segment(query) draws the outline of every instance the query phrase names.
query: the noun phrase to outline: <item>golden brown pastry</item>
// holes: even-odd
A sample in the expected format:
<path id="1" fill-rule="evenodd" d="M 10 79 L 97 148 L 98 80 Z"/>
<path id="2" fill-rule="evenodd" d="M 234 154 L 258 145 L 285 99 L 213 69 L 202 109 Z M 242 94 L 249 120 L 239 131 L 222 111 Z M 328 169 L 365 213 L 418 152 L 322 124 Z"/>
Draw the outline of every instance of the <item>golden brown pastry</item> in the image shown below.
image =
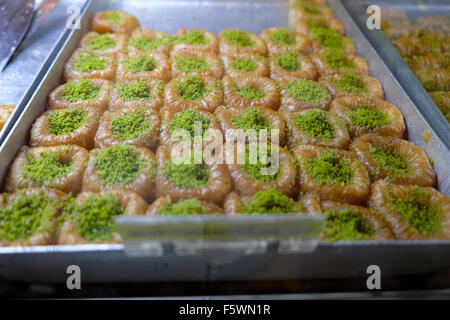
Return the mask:
<path id="1" fill-rule="evenodd" d="M 171 52 L 171 73 L 173 78 L 180 76 L 194 75 L 213 77 L 219 79 L 222 77 L 223 71 L 222 61 L 218 56 L 211 52 L 199 49 L 195 49 L 186 47 Z"/>
<path id="2" fill-rule="evenodd" d="M 267 54 L 267 47 L 264 40 L 260 37 L 253 33 L 237 29 L 223 29 L 219 34 L 219 47 L 221 55 L 225 54 L 232 55 L 244 53 L 248 54 L 251 53 L 257 53 L 266 56 Z"/>
<path id="3" fill-rule="evenodd" d="M 167 57 L 163 54 L 159 53 L 134 53 L 124 54 L 118 54 L 118 63 L 116 79 L 119 82 L 134 81 L 142 78 L 151 79 L 158 79 L 167 82 L 170 80 L 170 64 Z"/>
<path id="4" fill-rule="evenodd" d="M 203 29 L 190 29 L 180 28 L 175 35 L 172 40 L 173 46 L 172 50 L 177 51 L 177 50 L 186 48 L 191 49 L 196 49 L 208 51 L 214 54 L 219 54 L 219 40 L 215 34 L 207 30 Z"/>
<path id="5" fill-rule="evenodd" d="M 116 73 L 116 67 L 115 56 L 112 54 L 100 54 L 88 51 L 84 49 L 79 49 L 74 52 L 65 65 L 64 69 L 63 80 L 67 82 L 68 81 L 81 78 L 88 78 L 92 79 L 96 78 L 108 80 L 114 80 Z"/>
<path id="6" fill-rule="evenodd" d="M 103 11 L 96 13 L 93 19 L 92 24 L 92 30 L 101 34 L 106 33 L 116 33 L 131 34 L 135 29 L 139 27 L 139 21 L 132 15 L 119 10 L 115 10 L 113 11 Z"/>

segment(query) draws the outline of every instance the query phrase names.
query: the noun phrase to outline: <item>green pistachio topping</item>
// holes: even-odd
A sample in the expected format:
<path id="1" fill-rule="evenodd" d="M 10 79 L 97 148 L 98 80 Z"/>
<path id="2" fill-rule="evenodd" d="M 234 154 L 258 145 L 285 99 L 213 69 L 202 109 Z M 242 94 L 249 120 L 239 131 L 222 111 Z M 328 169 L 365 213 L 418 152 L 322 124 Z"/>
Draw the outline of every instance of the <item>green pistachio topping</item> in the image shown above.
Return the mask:
<path id="1" fill-rule="evenodd" d="M 343 36 L 338 33 L 332 29 L 320 27 L 311 28 L 311 36 L 317 40 L 322 48 L 325 48 L 333 50 L 344 50 L 351 41 L 350 39 Z"/>
<path id="2" fill-rule="evenodd" d="M 203 33 L 199 31 L 195 30 L 194 30 L 185 34 L 177 35 L 172 38 L 172 42 L 175 44 L 179 44 L 198 45 L 207 45 L 210 41 L 210 39 L 205 37 Z"/>
<path id="3" fill-rule="evenodd" d="M 252 129 L 258 131 L 262 129 L 270 129 L 271 127 L 265 119 L 262 113 L 254 109 L 247 109 L 236 117 L 234 117 L 231 119 L 233 126 L 237 129 L 247 130 Z"/>
<path id="4" fill-rule="evenodd" d="M 325 184 L 336 185 L 342 185 L 342 186 L 351 184 L 352 180 L 353 173 L 353 169 L 349 162 L 345 159 L 340 157 L 336 154 L 331 152 L 324 152 L 321 156 L 311 159 L 306 159 L 306 167 L 308 174 L 312 176 L 316 180 L 321 183 Z"/>
<path id="5" fill-rule="evenodd" d="M 297 43 L 294 32 L 288 29 L 284 28 L 281 28 L 271 32 L 270 37 L 271 40 L 279 44 L 289 46 L 295 45 Z"/>
<path id="6" fill-rule="evenodd" d="M 87 73 L 95 71 L 104 70 L 108 65 L 108 59 L 104 58 L 102 58 L 99 54 L 95 53 L 89 53 L 87 54 L 79 54 L 75 61 L 74 65 L 74 69 L 77 71 L 84 72 L 88 72 Z"/>
<path id="7" fill-rule="evenodd" d="M 202 72 L 208 69 L 208 65 L 205 60 L 200 58 L 184 57 L 178 57 L 180 56 L 176 57 L 176 61 L 175 65 L 178 70 L 185 72 L 198 71 Z"/>
<path id="8" fill-rule="evenodd" d="M 254 100 L 264 98 L 265 94 L 261 91 L 252 87 L 253 86 L 239 87 L 235 86 L 235 88 L 234 88 L 237 94 L 243 97 Z"/>
<path id="9" fill-rule="evenodd" d="M 357 241 L 370 239 L 375 233 L 374 227 L 357 211 L 352 209 L 341 209 L 334 211 L 329 211 L 325 212 L 326 220 L 326 225 L 323 237 L 328 241 Z"/>
<path id="10" fill-rule="evenodd" d="M 24 177 L 28 179 L 41 186 L 54 181 L 67 175 L 73 168 L 73 164 L 70 162 L 63 162 L 58 159 L 53 153 L 47 153 L 41 152 L 39 157 L 35 158 L 28 154 L 28 163 L 24 167 Z"/>
<path id="11" fill-rule="evenodd" d="M 127 101 L 140 100 L 149 100 L 151 97 L 151 93 L 147 86 L 147 80 L 142 78 L 134 82 L 127 84 L 126 83 L 118 85 L 119 93 L 120 97 Z"/>
<path id="12" fill-rule="evenodd" d="M 321 14 L 321 12 L 318 8 L 313 5 L 310 5 L 304 4 L 300 6 L 307 12 L 307 13 L 315 15 Z"/>
<path id="13" fill-rule="evenodd" d="M 274 57 L 277 63 L 282 69 L 286 71 L 293 72 L 300 70 L 301 66 L 300 60 L 300 56 L 299 52 L 292 50 L 291 51 L 287 51 L 282 54 L 282 55 Z"/>
<path id="14" fill-rule="evenodd" d="M 265 182 L 272 182 L 278 178 L 280 171 L 280 167 L 276 173 L 270 174 L 263 174 L 263 168 L 269 168 L 271 165 L 271 157 L 272 151 L 270 146 L 267 146 L 267 159 L 261 159 L 259 148 L 259 144 L 258 146 L 256 158 L 256 163 L 250 163 L 250 152 L 248 144 L 245 149 L 245 163 L 241 165 L 242 168 L 248 175 L 257 180 Z"/>
<path id="15" fill-rule="evenodd" d="M 332 140 L 335 136 L 335 126 L 330 120 L 326 112 L 322 110 L 318 109 L 312 109 L 302 114 L 295 114 L 294 119 L 295 123 L 308 135 L 319 139 L 326 140 Z"/>
<path id="16" fill-rule="evenodd" d="M 254 195 L 254 199 L 250 202 L 242 207 L 242 213 L 253 214 L 276 213 L 293 213 L 297 211 L 294 205 L 294 201 L 289 197 L 282 193 L 282 192 L 272 188 L 269 188 L 264 190 L 259 191 Z"/>
<path id="17" fill-rule="evenodd" d="M 178 164 L 173 162 L 169 160 L 165 164 L 164 173 L 173 184 L 178 187 L 191 188 L 201 188 L 206 186 L 210 181 L 210 176 L 209 172 L 207 168 L 204 164 L 188 163 L 182 163 Z"/>
<path id="18" fill-rule="evenodd" d="M 166 37 L 157 38 L 153 39 L 149 39 L 144 37 L 131 37 L 128 42 L 129 45 L 136 48 L 137 49 L 143 51 L 151 51 L 155 50 L 162 45 L 167 44 L 169 43 L 169 39 Z"/>
<path id="19" fill-rule="evenodd" d="M 306 103 L 319 103 L 325 99 L 329 95 L 326 87 L 322 84 L 314 81 L 303 79 L 296 79 L 289 82 L 287 87 L 288 89 L 288 93 L 293 97 Z"/>
<path id="20" fill-rule="evenodd" d="M 402 176 L 409 173 L 409 169 L 408 162 L 397 152 L 393 150 L 389 147 L 374 147 L 369 150 L 370 157 L 371 155 L 379 167 L 378 168 L 386 170 L 388 177 L 393 178 Z"/>
<path id="21" fill-rule="evenodd" d="M 169 204 L 161 206 L 158 211 L 159 214 L 174 215 L 181 215 L 198 214 L 202 214 L 206 212 L 202 206 L 201 201 L 196 198 L 181 200 L 174 204 Z"/>
<path id="22" fill-rule="evenodd" d="M 145 116 L 144 112 L 137 112 L 118 116 L 112 119 L 110 126 L 111 131 L 113 135 L 120 140 L 135 139 L 143 136 L 147 131 L 149 129 L 150 123 L 149 119 Z"/>
<path id="23" fill-rule="evenodd" d="M 157 66 L 157 63 L 155 59 L 151 57 L 147 56 L 143 56 L 139 57 L 125 58 L 124 63 L 126 67 L 129 71 L 133 73 L 142 72 L 150 72 L 154 70 Z"/>
<path id="24" fill-rule="evenodd" d="M 135 180 L 145 166 L 145 162 L 131 146 L 127 145 L 114 145 L 114 146 L 102 149 L 95 158 L 94 163 L 96 167 L 96 174 L 101 178 L 102 182 L 111 185 L 122 183 L 126 184 Z"/>
<path id="25" fill-rule="evenodd" d="M 328 27 L 326 21 L 321 19 L 310 19 L 306 21 L 309 28 L 314 29 L 319 28 L 323 28 L 328 29 Z"/>
<path id="26" fill-rule="evenodd" d="M 249 36 L 249 33 L 241 30 L 227 30 L 223 35 L 226 40 L 232 45 L 238 47 L 250 47 L 255 45 L 256 44 L 254 40 Z"/>
<path id="27" fill-rule="evenodd" d="M 116 46 L 116 42 L 112 40 L 108 34 L 104 34 L 93 37 L 89 42 L 88 47 L 89 50 L 98 50 L 103 51 L 108 49 L 113 48 Z"/>
<path id="28" fill-rule="evenodd" d="M 112 195 L 106 195 L 102 196 L 96 195 L 98 196 L 93 196 L 87 199 L 83 204 L 75 206 L 75 212 L 74 223 L 78 234 L 89 241 L 106 241 L 111 240 L 113 234 L 117 229 L 114 219 L 115 217 L 123 214 L 124 210 L 118 198 Z"/>
<path id="29" fill-rule="evenodd" d="M 202 137 L 208 129 L 209 129 L 212 121 L 199 112 L 193 109 L 186 109 L 176 114 L 175 114 L 170 123 L 169 128 L 170 132 L 181 129 L 187 130 L 189 133 L 191 138 L 194 139 L 195 133 L 195 122 L 201 122 Z"/>
<path id="30" fill-rule="evenodd" d="M 66 83 L 64 86 L 64 95 L 62 99 L 69 102 L 75 102 L 83 100 L 87 100 L 94 99 L 98 97 L 100 91 L 100 87 L 95 84 L 91 79 L 82 79 L 72 82 Z"/>
<path id="31" fill-rule="evenodd" d="M 109 11 L 105 12 L 105 19 L 109 22 L 113 23 L 114 24 L 120 24 L 123 18 L 122 12 L 119 10 L 115 10 L 113 11 Z"/>
<path id="32" fill-rule="evenodd" d="M 355 94 L 359 94 L 363 93 L 368 92 L 368 88 L 364 86 L 364 84 L 359 75 L 355 74 L 357 73 L 349 72 L 351 73 L 343 73 L 339 76 L 341 80 L 333 79 L 331 79 L 331 82 L 335 84 L 338 88 L 347 92 Z"/>
<path id="33" fill-rule="evenodd" d="M 257 63 L 247 58 L 243 58 L 241 59 L 236 59 L 231 61 L 231 67 L 235 69 L 247 72 L 252 72 L 256 70 L 258 66 Z"/>
<path id="34" fill-rule="evenodd" d="M 440 213 L 442 209 L 429 205 L 428 199 L 429 193 L 421 190 L 417 187 L 414 187 L 411 193 L 407 196 L 403 198 L 397 198 L 391 195 L 388 200 L 388 207 L 393 211 L 399 214 L 399 217 L 407 222 L 412 227 L 424 235 L 430 236 L 438 232 L 441 226 L 441 217 Z"/>
<path id="35" fill-rule="evenodd" d="M 24 193 L 14 201 L 3 207 L 0 207 L 0 239 L 3 239 L 7 241 L 12 241 L 25 239 L 35 234 L 46 231 L 51 231 L 53 218 L 54 219 L 58 212 L 58 204 L 46 194 L 42 190 L 39 194 L 27 195 Z"/>
<path id="36" fill-rule="evenodd" d="M 338 51 L 328 50 L 326 50 L 320 53 L 320 54 L 329 66 L 333 67 L 334 68 L 354 68 L 355 66 L 353 62 L 354 61 L 349 60 L 346 54 L 342 52 Z"/>
<path id="37" fill-rule="evenodd" d="M 200 77 L 196 76 L 188 76 L 185 81 L 180 81 L 178 84 L 178 93 L 181 98 L 186 101 L 196 101 L 202 99 L 206 95 L 208 91 L 203 81 Z"/>
<path id="38" fill-rule="evenodd" d="M 367 105 L 360 105 L 357 107 L 350 107 L 346 113 L 346 115 L 349 119 L 350 125 L 353 126 L 358 126 L 370 129 L 378 128 L 387 125 L 391 123 L 387 115 L 371 105 L 365 104 Z"/>
<path id="39" fill-rule="evenodd" d="M 49 130 L 51 134 L 56 135 L 61 135 L 71 133 L 78 129 L 89 121 L 89 117 L 85 111 L 78 107 L 72 108 L 54 111 L 48 116 L 48 120 Z"/>

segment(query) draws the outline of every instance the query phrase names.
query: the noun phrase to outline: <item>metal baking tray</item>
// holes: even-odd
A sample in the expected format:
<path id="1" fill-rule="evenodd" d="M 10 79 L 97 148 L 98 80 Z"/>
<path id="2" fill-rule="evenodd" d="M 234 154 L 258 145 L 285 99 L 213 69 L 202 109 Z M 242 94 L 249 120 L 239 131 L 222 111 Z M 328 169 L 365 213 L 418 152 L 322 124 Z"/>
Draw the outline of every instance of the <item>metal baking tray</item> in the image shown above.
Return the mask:
<path id="1" fill-rule="evenodd" d="M 342 2 L 352 17 L 357 23 L 363 33 L 392 72 L 411 99 L 425 118 L 445 144 L 447 148 L 450 148 L 450 125 L 432 99 L 406 63 L 393 46 L 387 37 L 386 38 L 381 30 L 367 28 L 366 21 L 368 16 L 365 12 L 366 5 L 377 5 L 381 8 L 390 8 L 404 11 L 406 15 L 409 19 L 414 19 L 420 16 L 439 15 L 450 14 L 450 1 L 434 0 L 348 0 Z"/>
<path id="2" fill-rule="evenodd" d="M 379 265 L 383 277 L 434 274 L 442 274 L 450 268 L 450 241 L 414 241 L 316 243 L 312 240 L 310 244 L 299 248 L 296 253 L 280 251 L 280 246 L 262 239 L 251 244 L 246 248 L 227 241 L 216 246 L 183 247 L 173 243 L 163 243 L 157 248 L 147 241 L 127 242 L 123 245 L 90 245 L 0 248 L 0 278 L 11 280 L 56 283 L 65 283 L 67 277 L 66 270 L 69 265 L 77 265 L 82 269 L 82 282 L 121 282 L 216 281 L 330 279 L 361 279 L 364 288 L 368 265 Z M 0 180 L 4 179 L 5 173 L 21 145 L 28 142 L 30 128 L 35 118 L 44 111 L 46 98 L 51 89 L 59 84 L 64 64 L 76 47 L 80 38 L 88 29 L 93 14 L 99 10 L 112 9 L 121 9 L 137 16 L 143 26 L 173 33 L 180 27 L 192 28 L 201 27 L 217 32 L 224 28 L 233 27 L 259 33 L 265 28 L 276 26 L 287 26 L 287 2 L 282 0 L 277 1 L 261 0 L 256 1 L 220 0 L 198 2 L 180 1 L 98 1 L 89 2 L 82 14 L 81 30 L 74 30 L 64 44 L 5 141 L 0 147 Z M 347 33 L 356 43 L 358 54 L 369 62 L 373 74 L 383 84 L 388 101 L 398 106 L 404 115 L 410 140 L 423 148 L 435 161 L 435 169 L 439 177 L 438 186 L 441 192 L 450 194 L 448 159 L 450 155 L 449 151 L 420 113 L 348 14 L 340 1 L 328 1 L 337 18 L 343 22 Z M 422 138 L 422 132 L 429 130 L 430 140 L 426 144 Z M 126 223 L 118 226 L 126 231 Z M 450 279 L 441 285 L 450 286 Z"/>

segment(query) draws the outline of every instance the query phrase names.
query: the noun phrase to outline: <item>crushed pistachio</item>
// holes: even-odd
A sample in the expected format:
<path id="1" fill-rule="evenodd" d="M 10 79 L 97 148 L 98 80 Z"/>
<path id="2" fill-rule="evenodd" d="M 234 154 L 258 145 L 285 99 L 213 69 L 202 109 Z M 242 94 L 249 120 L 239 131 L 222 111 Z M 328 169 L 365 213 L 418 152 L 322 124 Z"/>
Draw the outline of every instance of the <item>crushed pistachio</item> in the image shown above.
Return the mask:
<path id="1" fill-rule="evenodd" d="M 235 86 L 234 88 L 237 94 L 241 96 L 246 98 L 255 100 L 264 98 L 265 94 L 261 91 L 252 87 L 253 86 L 239 87 Z"/>
<path id="2" fill-rule="evenodd" d="M 322 110 L 318 109 L 312 109 L 302 114 L 294 114 L 294 121 L 307 135 L 312 136 L 319 139 L 326 140 L 332 140 L 335 136 L 335 126 L 330 120 L 326 112 Z"/>
<path id="3" fill-rule="evenodd" d="M 294 32 L 288 29 L 284 28 L 281 28 L 271 32 L 270 37 L 271 40 L 279 44 L 289 46 L 295 45 L 297 43 Z"/>
<path id="4" fill-rule="evenodd" d="M 202 205 L 201 201 L 196 198 L 181 200 L 174 204 L 169 204 L 161 206 L 158 211 L 159 214 L 174 215 L 182 215 L 197 214 L 201 214 L 206 213 Z"/>
<path id="5" fill-rule="evenodd" d="M 65 176 L 72 171 L 73 167 L 72 162 L 62 162 L 56 157 L 54 153 L 47 153 L 41 152 L 39 157 L 35 158 L 28 154 L 28 163 L 24 167 L 24 177 L 28 179 L 41 186 L 54 181 Z"/>
<path id="6" fill-rule="evenodd" d="M 357 210 L 351 209 L 342 209 L 338 210 L 325 212 L 326 222 L 325 230 L 323 236 L 328 241 L 357 241 L 370 239 L 375 233 L 375 229 L 363 216 L 359 214 Z"/>
<path id="7" fill-rule="evenodd" d="M 178 82 L 178 93 L 181 98 L 186 101 L 196 101 L 202 99 L 206 95 L 208 91 L 203 81 L 200 77 L 194 75 L 192 76 L 188 76 L 185 81 Z"/>
<path id="8" fill-rule="evenodd" d="M 300 60 L 300 56 L 299 52 L 292 50 L 285 52 L 281 55 L 275 57 L 275 59 L 280 68 L 286 71 L 293 72 L 300 70 L 301 66 Z"/>
<path id="9" fill-rule="evenodd" d="M 387 125 L 391 123 L 388 116 L 373 106 L 368 104 L 363 104 L 356 107 L 349 107 L 345 115 L 349 118 L 350 126 L 358 126 L 370 129 L 378 128 Z"/>
<path id="10" fill-rule="evenodd" d="M 247 72 L 252 72 L 256 70 L 258 66 L 257 63 L 247 58 L 243 58 L 241 59 L 235 59 L 231 61 L 231 67 L 235 69 Z"/>
<path id="11" fill-rule="evenodd" d="M 188 131 L 192 139 L 194 139 L 195 133 L 195 122 L 201 122 L 202 137 L 208 129 L 209 129 L 212 121 L 199 112 L 193 109 L 186 109 L 176 114 L 175 114 L 170 123 L 169 127 L 169 131 L 172 132 L 176 130 L 183 129 Z"/>
<path id="12" fill-rule="evenodd" d="M 113 11 L 106 11 L 105 14 L 105 19 L 109 22 L 115 24 L 119 24 L 122 22 L 123 18 L 122 12 L 119 10 L 115 10 Z"/>
<path id="13" fill-rule="evenodd" d="M 321 156 L 311 159 L 306 159 L 306 169 L 309 175 L 319 182 L 324 184 L 339 185 L 343 186 L 351 184 L 353 175 L 353 169 L 349 162 L 345 159 L 340 157 L 336 154 L 331 152 L 324 152 Z"/>
<path id="14" fill-rule="evenodd" d="M 280 173 L 280 167 L 277 172 L 272 174 L 262 174 L 262 169 L 271 167 L 271 161 L 270 161 L 272 153 L 271 147 L 267 145 L 267 158 L 262 161 L 259 149 L 259 145 L 256 147 L 258 148 L 256 157 L 256 163 L 252 164 L 250 162 L 250 152 L 249 147 L 250 146 L 246 145 L 245 152 L 245 163 L 241 165 L 242 168 L 248 175 L 257 180 L 265 182 L 271 182 L 277 179 Z M 262 163 L 267 162 L 269 163 Z"/>
<path id="15" fill-rule="evenodd" d="M 342 52 L 333 50 L 326 50 L 320 53 L 320 54 L 329 66 L 333 67 L 334 68 L 354 68 L 355 66 L 353 62 L 354 61 L 349 60 L 346 54 Z"/>
<path id="16" fill-rule="evenodd" d="M 329 95 L 327 90 L 325 86 L 321 83 L 310 80 L 302 79 L 296 79 L 289 82 L 287 86 L 289 94 L 295 98 L 302 101 L 306 103 L 319 103 L 325 99 Z"/>
<path id="17" fill-rule="evenodd" d="M 133 57 L 124 59 L 124 63 L 126 67 L 129 71 L 133 73 L 142 72 L 148 72 L 152 71 L 157 67 L 157 63 L 155 59 L 151 57 L 147 56 L 141 56 L 139 57 Z"/>
<path id="18" fill-rule="evenodd" d="M 169 43 L 169 39 L 166 37 L 157 38 L 153 39 L 149 39 L 144 37 L 131 37 L 128 42 L 129 45 L 136 48 L 136 49 L 144 51 L 151 51 L 155 50 L 162 45 Z"/>
<path id="19" fill-rule="evenodd" d="M 64 86 L 64 95 L 62 99 L 71 103 L 83 100 L 87 100 L 94 99 L 98 97 L 100 91 L 100 87 L 95 84 L 91 79 L 80 79 L 80 80 L 67 83 Z"/>
<path id="20" fill-rule="evenodd" d="M 116 46 L 116 42 L 112 40 L 108 34 L 101 34 L 103 35 L 98 35 L 94 37 L 89 41 L 88 48 L 90 50 L 98 50 L 103 51 L 108 49 L 113 48 Z"/>
<path id="21" fill-rule="evenodd" d="M 359 94 L 363 93 L 368 92 L 368 88 L 364 86 L 364 84 L 359 75 L 355 74 L 357 73 L 349 72 L 351 73 L 344 73 L 340 74 L 340 80 L 335 79 L 331 79 L 331 82 L 335 84 L 338 88 L 347 92 L 355 94 Z"/>
<path id="22" fill-rule="evenodd" d="M 177 56 L 175 65 L 178 70 L 185 72 L 198 71 L 202 72 L 208 69 L 208 65 L 205 60 L 200 58 L 184 57 Z"/>
<path id="23" fill-rule="evenodd" d="M 201 188 L 206 186 L 210 181 L 210 174 L 207 168 L 204 164 L 188 163 L 184 163 L 176 164 L 170 160 L 165 163 L 163 172 L 174 185 L 178 187 L 191 188 Z"/>
<path id="24" fill-rule="evenodd" d="M 144 112 L 139 112 L 122 115 L 116 117 L 112 119 L 110 126 L 111 131 L 113 135 L 121 140 L 134 139 L 141 137 L 146 133 L 149 128 L 150 124 L 149 119 L 145 116 Z"/>
<path id="25" fill-rule="evenodd" d="M 247 130 L 252 129 L 258 131 L 262 129 L 270 129 L 271 127 L 262 114 L 262 113 L 254 109 L 247 109 L 236 117 L 234 117 L 231 119 L 233 126 L 237 129 Z"/>
<path id="26" fill-rule="evenodd" d="M 108 65 L 108 59 L 101 57 L 99 54 L 95 53 L 89 53 L 87 54 L 79 54 L 75 61 L 74 65 L 74 69 L 81 72 L 87 72 L 87 73 L 95 71 L 104 70 Z"/>
<path id="27" fill-rule="evenodd" d="M 238 47 L 250 47 L 255 45 L 256 44 L 254 40 L 249 36 L 249 33 L 241 30 L 227 30 L 223 35 L 226 40 L 232 45 Z"/>
<path id="28" fill-rule="evenodd" d="M 48 122 L 49 130 L 52 135 L 61 135 L 71 133 L 78 129 L 89 121 L 89 117 L 85 111 L 78 107 L 74 108 L 70 108 L 61 110 L 57 110 L 51 113 L 48 117 Z"/>
<path id="29" fill-rule="evenodd" d="M 180 44 L 180 43 L 184 44 L 193 45 L 207 45 L 210 41 L 210 39 L 205 37 L 203 33 L 199 31 L 195 30 L 194 30 L 185 34 L 177 35 L 172 38 L 172 42 L 175 44 Z"/>
<path id="30" fill-rule="evenodd" d="M 142 78 L 134 82 L 126 84 L 126 83 L 118 85 L 119 93 L 120 97 L 121 97 L 127 101 L 140 100 L 149 100 L 151 97 L 151 93 L 147 86 L 147 80 Z"/>
<path id="31" fill-rule="evenodd" d="M 386 170 L 388 177 L 393 178 L 402 176 L 409 173 L 409 166 L 407 161 L 397 152 L 393 150 L 388 146 L 386 147 L 372 147 L 369 151 L 370 156 L 372 156 L 378 166 L 378 168 Z"/>
<path id="32" fill-rule="evenodd" d="M 350 39 L 343 36 L 338 33 L 332 29 L 320 27 L 312 27 L 310 33 L 313 38 L 317 39 L 321 47 L 333 50 L 344 50 L 351 41 Z"/>
<path id="33" fill-rule="evenodd" d="M 318 8 L 313 5 L 308 5 L 304 4 L 300 6 L 307 12 L 307 13 L 315 15 L 321 14 L 321 12 Z"/>
<path id="34" fill-rule="evenodd" d="M 289 197 L 282 193 L 282 192 L 272 188 L 270 188 L 263 190 L 259 191 L 254 195 L 254 199 L 250 202 L 242 207 L 242 213 L 251 214 L 278 213 L 292 213 L 296 212 L 293 200 Z"/>

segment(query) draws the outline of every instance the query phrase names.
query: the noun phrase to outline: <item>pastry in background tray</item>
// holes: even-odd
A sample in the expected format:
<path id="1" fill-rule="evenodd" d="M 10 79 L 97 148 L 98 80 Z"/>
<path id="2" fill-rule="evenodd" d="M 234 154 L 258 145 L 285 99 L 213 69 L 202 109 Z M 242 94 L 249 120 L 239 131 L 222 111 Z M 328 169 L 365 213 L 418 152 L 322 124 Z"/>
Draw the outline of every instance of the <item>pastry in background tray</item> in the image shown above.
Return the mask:
<path id="1" fill-rule="evenodd" d="M 333 98 L 333 96 L 326 86 L 322 83 L 304 79 L 295 79 L 281 85 L 281 105 L 280 110 L 285 109 L 292 112 L 309 109 L 313 109 L 315 108 L 327 110 L 329 105 Z"/>
<path id="2" fill-rule="evenodd" d="M 16 106 L 14 105 L 0 105 L 0 130 L 3 128 L 12 112 Z"/>
<path id="3" fill-rule="evenodd" d="M 290 8 L 288 15 L 288 21 L 290 26 L 295 26 L 298 21 L 308 20 L 323 19 L 333 19 L 334 17 L 332 9 L 325 4 L 318 3 L 298 2 Z"/>
<path id="4" fill-rule="evenodd" d="M 159 215 L 183 215 L 206 214 L 221 214 L 224 210 L 219 206 L 213 203 L 206 201 L 202 201 L 196 198 L 182 199 L 174 202 L 170 196 L 163 196 L 165 197 L 160 197 L 149 206 L 145 214 L 152 216 Z"/>
<path id="5" fill-rule="evenodd" d="M 164 104 L 164 81 L 157 79 L 153 79 L 141 78 L 135 81 L 119 82 L 112 86 L 111 91 L 109 105 L 109 110 L 114 111 L 129 107 L 139 107 L 151 109 L 158 111 Z"/>
<path id="6" fill-rule="evenodd" d="M 171 79 L 170 71 L 170 63 L 168 59 L 164 54 L 158 53 L 131 53 L 127 54 L 121 53 L 118 56 L 116 80 L 119 82 L 134 81 L 142 78 L 149 79 L 158 79 L 167 82 Z"/>
<path id="7" fill-rule="evenodd" d="M 140 26 L 139 21 L 132 15 L 122 11 L 118 10 L 112 11 L 103 11 L 96 13 L 93 19 L 92 24 L 92 30 L 101 34 L 106 33 L 117 33 L 130 34 L 136 29 Z"/>
<path id="8" fill-rule="evenodd" d="M 83 49 L 79 49 L 74 52 L 65 65 L 63 77 L 64 81 L 68 81 L 81 78 L 99 78 L 107 80 L 114 80 L 116 73 L 116 65 L 115 56 L 111 54 L 100 54 L 87 51 Z"/>
<path id="9" fill-rule="evenodd" d="M 369 68 L 367 63 L 364 59 L 357 56 L 346 54 L 342 52 L 327 49 L 320 52 L 312 55 L 311 59 L 321 77 L 323 77 L 337 73 L 352 72 L 363 74 L 369 74 Z"/>
<path id="10" fill-rule="evenodd" d="M 221 57 L 223 61 L 225 70 L 225 74 L 231 76 L 232 78 L 239 77 L 254 76 L 269 77 L 270 74 L 267 60 L 264 56 L 257 54 L 251 53 L 249 54 L 243 53 L 241 54 L 236 54 L 232 55 L 222 54 Z"/>
<path id="11" fill-rule="evenodd" d="M 219 41 L 217 36 L 213 33 L 204 29 L 190 29 L 180 28 L 177 32 L 172 38 L 172 50 L 175 51 L 186 48 L 187 49 L 195 49 L 209 51 L 214 54 L 219 54 Z"/>
<path id="12" fill-rule="evenodd" d="M 115 55 L 120 52 L 124 50 L 127 45 L 128 36 L 123 34 L 100 34 L 96 32 L 89 32 L 83 36 L 79 44 L 79 48 L 92 52 L 102 54 L 111 54 Z"/>
<path id="13" fill-rule="evenodd" d="M 394 234 L 396 239 L 401 240 L 429 240 L 433 239 L 446 240 L 450 240 L 450 197 L 447 196 L 430 187 L 421 187 L 410 185 L 399 185 L 393 184 L 380 180 L 372 185 L 370 205 L 385 218 Z"/>
<path id="14" fill-rule="evenodd" d="M 171 72 L 172 78 L 183 76 L 197 74 L 195 75 L 213 77 L 217 79 L 221 79 L 223 72 L 223 67 L 221 59 L 215 54 L 205 50 L 189 48 L 185 47 L 171 52 L 170 60 L 171 64 Z"/>
<path id="15" fill-rule="evenodd" d="M 286 51 L 280 55 L 275 55 L 270 58 L 270 75 L 272 79 L 280 83 L 284 83 L 295 79 L 302 78 L 310 80 L 315 80 L 318 74 L 314 65 L 312 61 L 306 56 L 301 55 L 298 51 Z"/>
<path id="16" fill-rule="evenodd" d="M 361 96 L 373 99 L 384 99 L 384 91 L 379 81 L 375 78 L 367 75 L 352 72 L 337 74 L 320 78 L 320 82 L 324 83 L 335 98 L 346 96 Z"/>
<path id="17" fill-rule="evenodd" d="M 169 56 L 171 48 L 170 39 L 170 35 L 164 32 L 143 28 L 139 28 L 134 30 L 128 40 L 128 45 L 126 48 L 127 51 L 131 53 L 146 53 L 155 52 L 164 54 L 167 56 Z"/>
<path id="18" fill-rule="evenodd" d="M 305 55 L 312 53 L 312 47 L 309 39 L 304 35 L 298 34 L 291 30 L 284 28 L 270 28 L 264 30 L 261 34 L 261 38 L 265 40 L 268 50 L 268 55 L 271 56 L 280 55 L 287 51 L 293 50 Z"/>
<path id="19" fill-rule="evenodd" d="M 338 34 L 343 35 L 345 34 L 345 30 L 343 24 L 338 20 L 334 18 L 329 19 L 321 18 L 315 19 L 303 19 L 297 21 L 295 26 L 293 26 L 294 30 L 298 33 L 306 35 L 310 35 L 314 28 L 321 28 L 330 29 L 334 31 Z"/>
<path id="20" fill-rule="evenodd" d="M 433 92 L 429 92 L 430 95 L 433 100 L 439 108 L 448 121 L 450 122 L 450 91 L 437 91 Z"/>
<path id="21" fill-rule="evenodd" d="M 115 223 L 115 218 L 121 215 L 132 216 L 145 214 L 147 206 L 146 202 L 136 193 L 121 189 L 115 190 L 105 190 L 98 193 L 84 192 L 79 194 L 72 205 L 70 210 L 66 210 L 66 214 L 63 216 L 64 220 L 58 234 L 58 244 L 63 245 L 89 244 L 96 243 L 121 243 L 122 239 L 117 231 L 117 227 Z"/>
<path id="22" fill-rule="evenodd" d="M 219 41 L 220 55 L 225 54 L 232 55 L 244 53 L 257 53 L 266 56 L 267 54 L 267 47 L 265 42 L 262 38 L 255 34 L 245 31 L 237 29 L 223 29 L 219 34 Z"/>
<path id="23" fill-rule="evenodd" d="M 409 33 L 412 28 L 409 20 L 404 11 L 390 8 L 381 8 L 381 29 L 384 34 L 390 39 L 394 39 L 409 36 Z"/>

